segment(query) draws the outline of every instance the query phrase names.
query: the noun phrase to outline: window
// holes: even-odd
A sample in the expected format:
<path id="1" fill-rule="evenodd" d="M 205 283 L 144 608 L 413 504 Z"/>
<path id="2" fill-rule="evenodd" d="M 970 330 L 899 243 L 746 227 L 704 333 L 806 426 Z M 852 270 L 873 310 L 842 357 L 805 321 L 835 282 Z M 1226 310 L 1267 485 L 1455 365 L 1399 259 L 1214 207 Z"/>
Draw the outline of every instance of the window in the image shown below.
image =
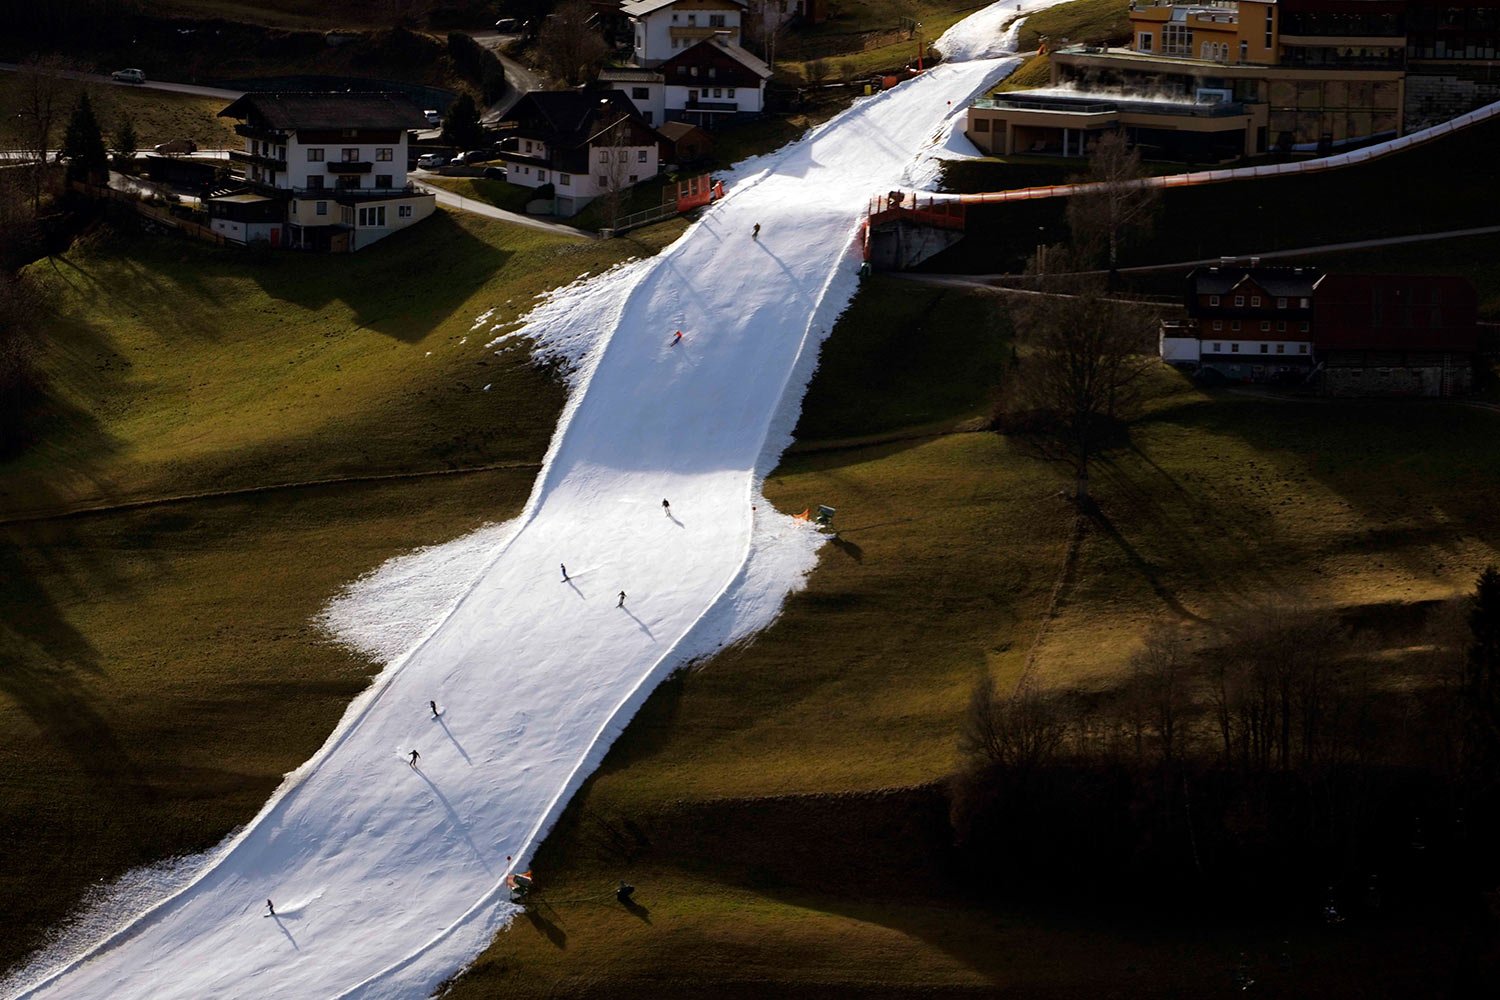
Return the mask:
<path id="1" fill-rule="evenodd" d="M 1241 323 L 1238 319 L 1231 322 L 1231 331 L 1239 331 L 1241 328 Z"/>
<path id="2" fill-rule="evenodd" d="M 698 74 L 698 67 L 694 66 L 689 67 L 690 76 L 696 77 Z"/>
<path id="3" fill-rule="evenodd" d="M 410 218 L 412 215 L 412 205 L 402 205 L 398 207 L 398 218 Z"/>
<path id="4" fill-rule="evenodd" d="M 1137 47 L 1140 52 L 1153 52 L 1153 34 L 1143 32 L 1139 34 Z"/>
<path id="5" fill-rule="evenodd" d="M 598 161 L 601 163 L 609 163 L 609 152 L 605 149 L 600 149 L 598 152 Z"/>
<path id="6" fill-rule="evenodd" d="M 1240 344 L 1236 343 L 1231 343 L 1230 348 L 1231 353 L 1238 353 Z"/>
<path id="7" fill-rule="evenodd" d="M 376 188 L 383 189 L 388 189 L 392 188 L 392 176 L 386 174 L 376 175 L 375 182 Z"/>
<path id="8" fill-rule="evenodd" d="M 387 221 L 386 206 L 379 206 L 372 210 L 372 219 L 378 226 L 385 226 Z"/>
<path id="9" fill-rule="evenodd" d="M 571 186 L 571 174 L 563 173 L 560 176 L 560 184 L 563 186 Z"/>
<path id="10" fill-rule="evenodd" d="M 1209 306 L 1220 306 L 1220 297 L 1216 295 L 1209 297 Z"/>
<path id="11" fill-rule="evenodd" d="M 1223 330 L 1223 321 L 1219 320 L 1214 320 L 1212 326 L 1215 331 Z"/>
<path id="12" fill-rule="evenodd" d="M 647 150 L 643 148 L 637 151 L 637 163 L 647 163 Z"/>
<path id="13" fill-rule="evenodd" d="M 283 144 L 276 147 L 277 159 L 280 161 L 285 162 L 286 158 L 286 148 Z"/>
<path id="14" fill-rule="evenodd" d="M 359 148 L 342 148 L 342 160 L 345 162 L 357 162 L 359 159 Z"/>
<path id="15" fill-rule="evenodd" d="M 377 148 L 375 158 L 377 162 L 391 162 L 393 159 L 393 148 L 384 147 L 382 148 Z"/>
<path id="16" fill-rule="evenodd" d="M 1304 354 L 1308 353 L 1308 345 L 1304 343 L 1305 344 L 1299 344 L 1299 353 Z"/>
<path id="17" fill-rule="evenodd" d="M 1283 297 L 1278 297 L 1276 301 L 1276 309 L 1283 309 L 1287 308 L 1287 299 Z"/>
<path id="18" fill-rule="evenodd" d="M 320 147 L 309 147 L 306 152 L 308 162 L 324 162 L 324 149 Z"/>
<path id="19" fill-rule="evenodd" d="M 1213 345 L 1213 353 L 1220 353 L 1222 350 L 1222 346 L 1221 342 L 1214 342 Z"/>
<path id="20" fill-rule="evenodd" d="M 1276 354 L 1285 354 L 1285 343 L 1278 343 L 1276 346 Z"/>
<path id="21" fill-rule="evenodd" d="M 1191 57 L 1193 53 L 1193 39 L 1192 30 L 1185 24 L 1168 22 L 1162 25 L 1162 54 Z"/>
<path id="22" fill-rule="evenodd" d="M 642 100 L 649 99 L 649 88 L 645 87 L 632 87 L 632 99 L 637 100 Z"/>
<path id="23" fill-rule="evenodd" d="M 713 88 L 713 94 L 714 98 L 722 98 L 722 88 Z"/>
<path id="24" fill-rule="evenodd" d="M 293 199 L 290 204 L 290 214 L 295 215 L 298 209 L 297 201 Z"/>
<path id="25" fill-rule="evenodd" d="M 727 97 L 731 99 L 735 97 L 736 89 L 732 87 L 727 88 Z"/>
<path id="26" fill-rule="evenodd" d="M 369 211 L 365 208 L 360 208 L 358 211 L 358 225 L 362 227 L 367 225 L 367 213 Z"/>
<path id="27" fill-rule="evenodd" d="M 1245 303 L 1245 296 L 1239 295 L 1234 297 L 1234 305 L 1237 307 L 1243 307 Z"/>
<path id="28" fill-rule="evenodd" d="M 322 190 L 324 186 L 324 177 L 321 175 L 309 175 L 307 179 L 308 187 L 312 190 Z"/>
<path id="29" fill-rule="evenodd" d="M 1269 353 L 1269 345 L 1265 343 L 1260 343 L 1260 353 L 1264 354 Z"/>
<path id="30" fill-rule="evenodd" d="M 530 153 L 532 149 L 532 144 L 530 140 L 523 140 L 523 152 Z"/>
<path id="31" fill-rule="evenodd" d="M 623 163 L 628 162 L 629 158 L 629 149 L 618 149 L 616 157 L 617 161 Z"/>
<path id="32" fill-rule="evenodd" d="M 981 117 L 975 119 L 974 126 L 974 131 L 987 133 L 990 132 L 990 120 L 986 118 Z"/>
<path id="33" fill-rule="evenodd" d="M 1251 306 L 1258 308 L 1261 304 L 1261 296 L 1252 296 L 1250 302 Z"/>
<path id="34" fill-rule="evenodd" d="M 1239 43 L 1239 59 L 1241 62 L 1248 61 L 1248 43 L 1242 39 Z"/>
<path id="35" fill-rule="evenodd" d="M 672 23 L 678 23 L 679 19 L 679 15 L 674 12 L 672 15 Z"/>
<path id="36" fill-rule="evenodd" d="M 325 201 L 318 201 L 316 204 L 315 213 L 319 216 L 328 216 L 328 203 Z"/>
<path id="37" fill-rule="evenodd" d="M 1310 329 L 1310 323 L 1306 321 L 1300 323 L 1300 328 L 1301 332 L 1308 332 Z"/>
<path id="38" fill-rule="evenodd" d="M 710 15 L 709 17 L 709 25 L 712 27 L 725 27 L 725 15 Z"/>
<path id="39" fill-rule="evenodd" d="M 1305 309 L 1309 308 L 1310 300 L 1305 297 L 1299 299 L 1300 304 L 1300 308 Z"/>
<path id="40" fill-rule="evenodd" d="M 1269 332 L 1271 327 L 1270 321 L 1262 321 L 1260 324 L 1260 328 L 1262 332 Z"/>
<path id="41" fill-rule="evenodd" d="M 631 174 L 633 175 L 629 175 L 628 183 L 633 185 L 639 181 L 638 175 Z"/>
<path id="42" fill-rule="evenodd" d="M 545 183 L 547 180 L 547 171 L 543 169 L 538 169 L 537 174 L 539 183 Z"/>
<path id="43" fill-rule="evenodd" d="M 716 78 L 716 67 L 708 67 L 707 74 L 709 78 Z"/>
<path id="44" fill-rule="evenodd" d="M 677 66 L 677 73 L 679 76 L 683 76 L 687 75 L 687 67 L 682 65 Z"/>
<path id="45" fill-rule="evenodd" d="M 1285 321 L 1277 321 L 1277 328 L 1278 332 L 1285 332 L 1287 328 L 1287 325 Z"/>

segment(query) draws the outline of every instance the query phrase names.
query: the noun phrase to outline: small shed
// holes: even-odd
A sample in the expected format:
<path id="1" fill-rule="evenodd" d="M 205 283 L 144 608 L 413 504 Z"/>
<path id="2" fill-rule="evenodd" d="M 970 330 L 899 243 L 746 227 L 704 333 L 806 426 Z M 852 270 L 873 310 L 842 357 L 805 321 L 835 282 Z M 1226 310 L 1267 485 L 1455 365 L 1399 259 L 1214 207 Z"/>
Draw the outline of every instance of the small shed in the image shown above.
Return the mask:
<path id="1" fill-rule="evenodd" d="M 713 138 L 708 132 L 687 122 L 674 121 L 663 124 L 658 130 L 663 139 L 663 159 L 667 162 L 683 165 L 693 164 L 709 157 L 713 149 Z"/>

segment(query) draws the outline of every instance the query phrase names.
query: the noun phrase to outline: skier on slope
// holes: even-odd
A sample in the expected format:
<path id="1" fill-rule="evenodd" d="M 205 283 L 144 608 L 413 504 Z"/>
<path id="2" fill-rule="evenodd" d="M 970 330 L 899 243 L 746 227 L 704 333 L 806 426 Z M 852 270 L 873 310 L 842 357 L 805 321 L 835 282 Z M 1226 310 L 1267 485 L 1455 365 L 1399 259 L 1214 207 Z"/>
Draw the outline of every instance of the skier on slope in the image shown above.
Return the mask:
<path id="1" fill-rule="evenodd" d="M 413 749 L 410 753 L 410 765 L 412 768 L 416 768 L 420 755 L 417 750 Z"/>
<path id="2" fill-rule="evenodd" d="M 430 699 L 429 704 L 433 717 L 435 718 L 439 717 L 439 713 L 435 701 L 431 700 Z"/>
<path id="3" fill-rule="evenodd" d="M 666 514 L 670 517 L 670 505 L 668 500 L 664 498 L 662 501 L 662 506 Z"/>
<path id="4" fill-rule="evenodd" d="M 761 224 L 757 223 L 753 225 L 752 236 L 753 239 L 758 239 L 758 236 L 761 229 Z"/>
<path id="5" fill-rule="evenodd" d="M 268 898 L 266 902 L 268 910 L 268 916 L 274 917 L 275 913 L 274 906 L 271 900 Z"/>
<path id="6" fill-rule="evenodd" d="M 681 330 L 677 330 L 671 342 L 671 346 L 676 346 L 680 342 L 683 337 L 683 334 Z"/>
<path id="7" fill-rule="evenodd" d="M 567 573 L 565 564 L 560 564 L 561 571 L 562 575 L 562 581 L 566 582 L 570 579 Z"/>
<path id="8" fill-rule="evenodd" d="M 625 602 L 626 594 L 623 590 L 619 594 L 619 599 L 616 607 L 623 607 Z"/>

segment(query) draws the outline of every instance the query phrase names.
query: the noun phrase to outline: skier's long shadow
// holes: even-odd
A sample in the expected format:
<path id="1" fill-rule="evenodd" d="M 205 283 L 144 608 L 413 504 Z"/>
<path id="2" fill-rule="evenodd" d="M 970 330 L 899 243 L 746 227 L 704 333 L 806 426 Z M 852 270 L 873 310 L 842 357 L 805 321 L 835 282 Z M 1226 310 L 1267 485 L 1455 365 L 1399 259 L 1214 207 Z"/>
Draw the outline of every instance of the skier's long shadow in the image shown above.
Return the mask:
<path id="1" fill-rule="evenodd" d="M 281 915 L 272 914 L 271 917 L 280 931 L 284 934 L 295 950 L 300 951 L 300 948 L 297 943 L 284 924 Z"/>
<path id="2" fill-rule="evenodd" d="M 494 874 L 489 862 L 484 853 L 477 846 L 470 835 L 466 824 L 432 780 L 425 775 L 420 769 L 414 768 L 414 772 L 426 783 L 447 812 L 451 823 L 469 845 L 489 874 Z"/>
<path id="3" fill-rule="evenodd" d="M 565 581 L 568 585 L 580 598 L 584 597 L 583 593 L 576 585 L 570 577 L 569 579 Z"/>
<path id="4" fill-rule="evenodd" d="M 676 518 L 674 515 L 668 512 L 666 516 L 673 523 L 679 527 L 685 527 L 684 523 Z"/>
<path id="5" fill-rule="evenodd" d="M 628 608 L 622 606 L 621 610 L 624 610 L 627 615 L 631 618 L 646 635 L 654 641 L 654 635 L 642 620 L 638 617 Z"/>
<path id="6" fill-rule="evenodd" d="M 437 718 L 445 733 L 468 765 L 472 766 L 472 760 L 460 743 L 452 733 L 444 717 L 440 714 Z"/>

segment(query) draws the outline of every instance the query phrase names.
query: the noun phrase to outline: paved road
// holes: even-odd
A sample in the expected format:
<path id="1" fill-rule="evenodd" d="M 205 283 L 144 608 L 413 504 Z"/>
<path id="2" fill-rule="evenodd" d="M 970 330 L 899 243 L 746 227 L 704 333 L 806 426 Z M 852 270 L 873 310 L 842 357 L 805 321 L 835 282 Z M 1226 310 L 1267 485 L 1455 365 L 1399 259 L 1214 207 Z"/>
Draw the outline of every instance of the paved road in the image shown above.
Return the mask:
<path id="1" fill-rule="evenodd" d="M 142 84 L 120 83 L 112 80 L 108 75 L 68 71 L 63 71 L 58 74 L 64 78 L 103 85 L 152 90 L 221 99 L 227 102 L 235 100 L 243 95 L 243 91 L 221 89 L 187 84 L 148 80 Z M 10 63 L 0 63 L 0 72 L 18 72 L 23 68 L 18 65 Z"/>
<path id="2" fill-rule="evenodd" d="M 511 58 L 501 50 L 502 46 L 512 41 L 519 36 L 505 35 L 492 31 L 472 34 L 475 41 L 485 48 L 495 53 L 505 68 L 506 80 L 510 86 L 506 94 L 486 111 L 485 118 L 487 123 L 498 121 L 527 92 L 544 89 L 545 81 L 539 73 Z"/>
<path id="3" fill-rule="evenodd" d="M 419 169 L 411 172 L 409 176 L 424 190 L 434 194 L 439 204 L 462 211 L 560 234 L 598 239 L 597 234 L 560 223 L 553 222 L 501 209 L 478 200 L 467 198 L 430 184 L 422 184 L 423 179 L 439 176 L 431 172 Z"/>

